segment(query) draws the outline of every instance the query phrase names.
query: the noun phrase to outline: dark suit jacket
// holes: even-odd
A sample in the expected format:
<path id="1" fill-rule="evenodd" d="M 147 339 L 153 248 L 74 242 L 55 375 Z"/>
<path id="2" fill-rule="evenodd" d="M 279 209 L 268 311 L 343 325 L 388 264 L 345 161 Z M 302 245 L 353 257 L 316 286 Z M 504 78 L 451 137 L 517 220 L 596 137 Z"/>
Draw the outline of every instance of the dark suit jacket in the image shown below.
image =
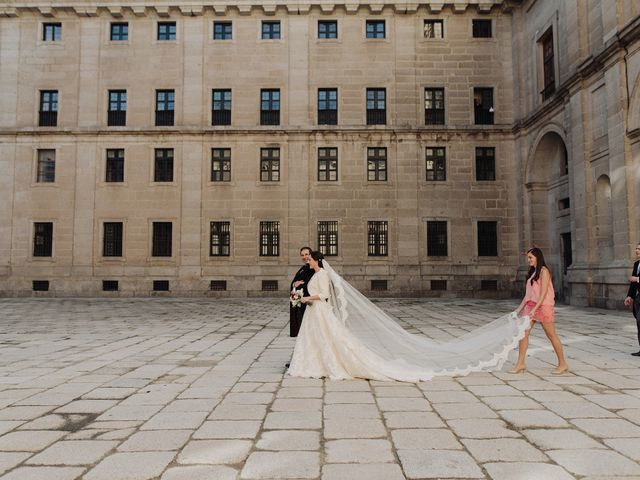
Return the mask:
<path id="1" fill-rule="evenodd" d="M 298 270 L 293 279 L 290 285 L 290 292 L 293 288 L 293 284 L 298 281 L 302 280 L 304 283 L 302 286 L 303 291 L 305 296 L 310 296 L 307 288 L 310 280 L 315 272 L 307 263 Z"/>
<path id="2" fill-rule="evenodd" d="M 636 296 L 640 291 L 640 284 L 637 282 L 630 282 L 630 284 L 627 296 L 633 298 L 637 297 Z M 635 262 L 633 267 L 632 276 L 638 276 L 638 265 L 640 264 L 640 260 L 639 260 Z"/>

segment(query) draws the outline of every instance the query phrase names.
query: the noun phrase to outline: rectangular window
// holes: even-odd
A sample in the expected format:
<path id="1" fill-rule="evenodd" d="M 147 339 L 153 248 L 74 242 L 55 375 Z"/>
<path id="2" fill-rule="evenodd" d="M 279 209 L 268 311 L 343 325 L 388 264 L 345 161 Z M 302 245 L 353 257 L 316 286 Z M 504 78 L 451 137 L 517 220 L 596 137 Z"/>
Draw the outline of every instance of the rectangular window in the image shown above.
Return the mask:
<path id="1" fill-rule="evenodd" d="M 230 89 L 214 89 L 212 92 L 212 125 L 231 125 L 231 118 L 232 94 Z"/>
<path id="2" fill-rule="evenodd" d="M 280 170 L 280 148 L 261 148 L 261 181 L 266 182 L 272 181 L 276 182 L 280 180 L 279 176 Z"/>
<path id="3" fill-rule="evenodd" d="M 370 289 L 373 291 L 387 291 L 388 289 L 388 280 L 384 279 L 377 279 L 375 280 L 371 280 L 370 283 Z"/>
<path id="4" fill-rule="evenodd" d="M 334 147 L 323 147 L 318 149 L 318 181 L 337 181 L 338 167 L 337 168 L 338 160 L 338 150 Z"/>
<path id="5" fill-rule="evenodd" d="M 53 226 L 53 222 L 34 222 L 34 233 L 33 256 L 36 257 L 52 257 Z"/>
<path id="6" fill-rule="evenodd" d="M 110 41 L 128 41 L 128 23 L 124 22 L 112 22 L 110 25 Z"/>
<path id="7" fill-rule="evenodd" d="M 562 261 L 563 269 L 564 273 L 567 274 L 568 267 L 572 266 L 572 248 L 571 233 L 569 232 L 567 233 L 562 233 L 561 236 L 562 256 L 563 262 Z"/>
<path id="8" fill-rule="evenodd" d="M 155 149 L 154 174 L 154 182 L 173 182 L 174 158 L 174 149 Z"/>
<path id="9" fill-rule="evenodd" d="M 281 39 L 281 34 L 280 21 L 262 21 L 262 39 Z"/>
<path id="10" fill-rule="evenodd" d="M 473 19 L 472 22 L 473 38 L 492 38 L 492 20 L 488 19 Z"/>
<path id="11" fill-rule="evenodd" d="M 544 100 L 548 99 L 555 91 L 555 78 L 553 32 L 550 28 L 546 34 L 541 38 L 540 42 L 542 47 L 543 63 L 543 77 L 544 87 L 541 93 Z"/>
<path id="12" fill-rule="evenodd" d="M 161 41 L 176 40 L 176 22 L 158 22 L 157 27 L 157 40 Z"/>
<path id="13" fill-rule="evenodd" d="M 476 181 L 495 181 L 496 177 L 495 152 L 495 148 L 491 147 L 476 147 Z"/>
<path id="14" fill-rule="evenodd" d="M 427 221 L 427 256 L 448 256 L 448 251 L 447 226 L 447 221 Z"/>
<path id="15" fill-rule="evenodd" d="M 211 182 L 229 182 L 231 179 L 231 149 L 225 148 L 212 148 L 211 175 Z"/>
<path id="16" fill-rule="evenodd" d="M 58 90 L 44 90 L 40 92 L 39 122 L 39 126 L 57 126 L 58 102 Z"/>
<path id="17" fill-rule="evenodd" d="M 477 221 L 477 234 L 478 256 L 497 256 L 497 221 Z"/>
<path id="18" fill-rule="evenodd" d="M 232 22 L 214 22 L 214 26 L 213 39 L 216 40 L 232 40 Z"/>
<path id="19" fill-rule="evenodd" d="M 368 256 L 388 256 L 388 221 L 368 221 Z"/>
<path id="20" fill-rule="evenodd" d="M 35 291 L 49 291 L 50 283 L 48 280 L 33 280 L 32 283 L 32 290 Z"/>
<path id="21" fill-rule="evenodd" d="M 262 221 L 260 224 L 260 256 L 279 256 L 279 221 Z"/>
<path id="22" fill-rule="evenodd" d="M 263 291 L 277 291 L 278 289 L 278 281 L 276 280 L 262 280 L 261 285 L 262 292 Z"/>
<path id="23" fill-rule="evenodd" d="M 426 181 L 446 181 L 446 166 L 445 147 L 427 147 L 425 151 L 426 153 Z"/>
<path id="24" fill-rule="evenodd" d="M 335 39 L 338 37 L 337 24 L 337 20 L 319 20 L 318 23 L 318 39 Z"/>
<path id="25" fill-rule="evenodd" d="M 39 149 L 37 152 L 37 170 L 36 181 L 39 183 L 51 183 L 55 182 L 55 163 L 56 151 L 52 149 Z"/>
<path id="26" fill-rule="evenodd" d="M 441 39 L 444 37 L 443 26 L 443 20 L 424 20 L 424 38 L 437 39 Z"/>
<path id="27" fill-rule="evenodd" d="M 109 90 L 108 94 L 109 98 L 108 119 L 108 126 L 126 126 L 127 97 L 127 90 Z"/>
<path id="28" fill-rule="evenodd" d="M 493 90 L 493 88 L 474 88 L 474 120 L 476 125 L 489 125 L 494 124 Z"/>
<path id="29" fill-rule="evenodd" d="M 122 257 L 123 235 L 123 222 L 105 222 L 103 225 L 103 257 Z"/>
<path id="30" fill-rule="evenodd" d="M 226 291 L 227 289 L 227 281 L 225 280 L 211 280 L 210 283 L 210 290 L 213 291 Z"/>
<path id="31" fill-rule="evenodd" d="M 230 256 L 230 222 L 226 221 L 214 221 L 210 223 L 210 256 Z"/>
<path id="32" fill-rule="evenodd" d="M 444 88 L 425 88 L 425 125 L 445 125 L 445 119 Z"/>
<path id="33" fill-rule="evenodd" d="M 386 125 L 386 88 L 368 88 L 366 92 L 367 125 Z"/>
<path id="34" fill-rule="evenodd" d="M 447 289 L 447 280 L 431 280 L 430 283 L 430 289 L 433 291 L 446 291 Z"/>
<path id="35" fill-rule="evenodd" d="M 153 257 L 172 257 L 172 222 L 153 222 L 152 254 Z"/>
<path id="36" fill-rule="evenodd" d="M 124 182 L 124 149 L 107 149 L 106 170 L 105 182 Z"/>
<path id="37" fill-rule="evenodd" d="M 116 280 L 103 280 L 102 283 L 102 290 L 105 291 L 118 291 L 119 289 L 118 281 Z"/>
<path id="38" fill-rule="evenodd" d="M 153 291 L 170 291 L 170 285 L 168 280 L 154 280 L 153 283 Z"/>
<path id="39" fill-rule="evenodd" d="M 44 23 L 42 33 L 42 40 L 47 42 L 52 41 L 61 41 L 62 27 L 61 23 Z"/>
<path id="40" fill-rule="evenodd" d="M 337 89 L 335 88 L 322 88 L 318 90 L 318 125 L 337 125 L 338 116 Z"/>
<path id="41" fill-rule="evenodd" d="M 156 90 L 156 126 L 174 126 L 175 95 L 175 90 Z"/>
<path id="42" fill-rule="evenodd" d="M 371 39 L 385 39 L 385 20 L 366 20 L 366 38 Z"/>
<path id="43" fill-rule="evenodd" d="M 318 250 L 326 256 L 334 256 L 338 255 L 338 221 L 318 221 Z"/>
<path id="44" fill-rule="evenodd" d="M 387 148 L 372 147 L 367 148 L 367 175 L 368 181 L 387 181 Z"/>
<path id="45" fill-rule="evenodd" d="M 260 125 L 280 125 L 280 89 L 261 89 L 261 112 Z"/>

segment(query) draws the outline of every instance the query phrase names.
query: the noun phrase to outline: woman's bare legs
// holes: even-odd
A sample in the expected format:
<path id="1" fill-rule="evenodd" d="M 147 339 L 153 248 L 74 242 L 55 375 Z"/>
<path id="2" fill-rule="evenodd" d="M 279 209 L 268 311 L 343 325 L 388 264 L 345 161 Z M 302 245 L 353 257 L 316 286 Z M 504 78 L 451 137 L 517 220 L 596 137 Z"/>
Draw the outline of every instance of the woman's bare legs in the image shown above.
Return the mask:
<path id="1" fill-rule="evenodd" d="M 526 355 L 529 343 L 529 336 L 535 322 L 533 320 L 529 327 L 526 331 L 524 337 L 520 340 L 519 344 L 518 359 L 515 366 L 509 373 L 521 373 L 526 369 L 525 360 Z"/>
<path id="2" fill-rule="evenodd" d="M 546 335 L 550 341 L 558 359 L 558 364 L 557 368 L 552 373 L 557 374 L 563 373 L 568 370 L 568 365 L 564 357 L 563 348 L 562 344 L 558 336 L 555 328 L 555 324 L 552 322 L 542 323 L 541 323 Z"/>

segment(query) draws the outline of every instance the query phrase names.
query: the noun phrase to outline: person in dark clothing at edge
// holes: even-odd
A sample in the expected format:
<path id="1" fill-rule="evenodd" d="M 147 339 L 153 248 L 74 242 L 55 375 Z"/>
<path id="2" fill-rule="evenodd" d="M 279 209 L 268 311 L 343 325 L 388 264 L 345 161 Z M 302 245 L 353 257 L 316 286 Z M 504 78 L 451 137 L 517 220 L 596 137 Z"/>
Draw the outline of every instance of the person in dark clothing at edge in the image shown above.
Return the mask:
<path id="1" fill-rule="evenodd" d="M 304 264 L 296 273 L 290 285 L 290 292 L 296 289 L 302 288 L 304 297 L 309 295 L 307 287 L 309 281 L 315 273 L 314 270 L 309 267 L 308 263 L 312 249 L 306 246 L 300 249 L 300 257 Z M 290 337 L 297 337 L 298 333 L 300 329 L 306 305 L 302 304 L 294 307 L 290 302 Z M 285 367 L 289 368 L 289 363 L 287 363 Z"/>

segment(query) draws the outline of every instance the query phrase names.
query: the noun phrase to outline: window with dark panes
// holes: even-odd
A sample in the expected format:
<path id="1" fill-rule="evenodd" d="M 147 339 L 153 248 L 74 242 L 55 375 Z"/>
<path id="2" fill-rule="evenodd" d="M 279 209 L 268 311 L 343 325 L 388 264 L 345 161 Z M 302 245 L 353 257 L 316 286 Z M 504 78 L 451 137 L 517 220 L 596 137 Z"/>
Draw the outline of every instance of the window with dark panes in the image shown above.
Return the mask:
<path id="1" fill-rule="evenodd" d="M 447 226 L 447 221 L 427 221 L 427 256 L 448 256 L 448 251 Z"/>
<path id="2" fill-rule="evenodd" d="M 368 256 L 388 256 L 388 221 L 368 221 Z"/>
<path id="3" fill-rule="evenodd" d="M 367 150 L 367 179 L 370 181 L 387 181 L 387 149 L 379 147 L 369 147 Z"/>
<path id="4" fill-rule="evenodd" d="M 104 222 L 103 227 L 103 257 L 121 257 L 123 249 L 123 222 Z"/>
<path id="5" fill-rule="evenodd" d="M 170 126 L 174 125 L 175 95 L 175 90 L 156 90 L 156 126 Z"/>
<path id="6" fill-rule="evenodd" d="M 103 280 L 102 283 L 102 290 L 105 291 L 118 291 L 119 289 L 119 282 L 116 280 Z"/>
<path id="7" fill-rule="evenodd" d="M 260 224 L 260 256 L 279 256 L 279 221 L 262 221 Z"/>
<path id="8" fill-rule="evenodd" d="M 163 41 L 170 40 L 176 40 L 176 22 L 158 22 L 157 27 L 157 40 Z"/>
<path id="9" fill-rule="evenodd" d="M 124 22 L 112 22 L 110 25 L 110 41 L 128 41 L 128 23 Z"/>
<path id="10" fill-rule="evenodd" d="M 214 89 L 212 92 L 212 125 L 231 125 L 232 93 L 230 89 Z"/>
<path id="11" fill-rule="evenodd" d="M 489 19 L 473 19 L 472 22 L 473 38 L 492 38 L 492 21 Z"/>
<path id="12" fill-rule="evenodd" d="M 338 151 L 336 147 L 322 147 L 318 149 L 318 181 L 337 181 L 338 177 Z"/>
<path id="13" fill-rule="evenodd" d="M 281 39 L 281 32 L 280 21 L 262 21 L 262 39 Z"/>
<path id="14" fill-rule="evenodd" d="M 44 23 L 42 33 L 42 41 L 61 41 L 62 27 L 61 23 Z"/>
<path id="15" fill-rule="evenodd" d="M 445 119 L 444 88 L 425 88 L 425 124 L 430 125 L 445 125 Z"/>
<path id="16" fill-rule="evenodd" d="M 108 95 L 109 104 L 108 113 L 108 126 L 126 126 L 127 97 L 127 90 L 109 90 Z"/>
<path id="17" fill-rule="evenodd" d="M 214 22 L 214 26 L 213 39 L 216 40 L 232 40 L 232 22 Z"/>
<path id="18" fill-rule="evenodd" d="M 318 23 L 318 39 L 336 39 L 338 35 L 337 26 L 337 20 L 319 20 Z"/>
<path id="19" fill-rule="evenodd" d="M 231 179 L 231 149 L 227 148 L 212 148 L 211 173 L 211 182 L 229 182 Z"/>
<path id="20" fill-rule="evenodd" d="M 261 173 L 261 181 L 266 182 L 272 181 L 276 182 L 280 180 L 280 148 L 262 148 L 261 151 L 260 167 Z"/>
<path id="21" fill-rule="evenodd" d="M 474 120 L 475 124 L 494 124 L 493 92 L 493 88 L 483 88 L 474 88 Z"/>
<path id="22" fill-rule="evenodd" d="M 497 256 L 497 221 L 477 221 L 477 234 L 478 256 Z"/>
<path id="23" fill-rule="evenodd" d="M 164 149 L 155 149 L 154 170 L 154 182 L 173 182 L 174 158 L 174 149 L 162 148 Z"/>
<path id="24" fill-rule="evenodd" d="M 386 88 L 368 88 L 366 92 L 367 125 L 382 125 L 386 124 Z"/>
<path id="25" fill-rule="evenodd" d="M 226 221 L 212 221 L 210 224 L 210 256 L 230 256 L 230 222 Z"/>
<path id="26" fill-rule="evenodd" d="M 385 39 L 385 20 L 366 20 L 366 38 L 371 39 Z"/>
<path id="27" fill-rule="evenodd" d="M 124 149 L 107 149 L 106 154 L 106 169 L 105 182 L 124 182 Z"/>
<path id="28" fill-rule="evenodd" d="M 318 124 L 323 125 L 337 125 L 338 110 L 337 89 L 335 88 L 322 88 L 318 90 Z"/>
<path id="29" fill-rule="evenodd" d="M 57 126 L 58 106 L 58 90 L 42 90 L 40 93 L 39 116 L 39 126 Z"/>
<path id="30" fill-rule="evenodd" d="M 425 149 L 426 155 L 426 181 L 446 181 L 446 166 L 445 147 L 428 147 Z"/>
<path id="31" fill-rule="evenodd" d="M 563 270 L 566 275 L 568 267 L 572 265 L 572 249 L 571 232 L 561 233 L 562 258 L 562 262 Z"/>
<path id="32" fill-rule="evenodd" d="M 496 178 L 495 147 L 476 147 L 476 181 L 494 181 Z"/>
<path id="33" fill-rule="evenodd" d="M 321 253 L 326 256 L 334 256 L 338 255 L 338 221 L 318 221 L 318 248 Z"/>
<path id="34" fill-rule="evenodd" d="M 33 255 L 35 257 L 52 257 L 53 226 L 53 222 L 34 222 L 34 232 Z"/>
<path id="35" fill-rule="evenodd" d="M 152 252 L 152 256 L 157 257 L 172 257 L 172 222 L 153 222 Z"/>
<path id="36" fill-rule="evenodd" d="M 37 168 L 36 181 L 39 183 L 51 183 L 55 182 L 55 165 L 56 151 L 53 149 L 39 149 L 37 152 Z"/>
<path id="37" fill-rule="evenodd" d="M 424 20 L 424 27 L 423 31 L 424 35 L 424 38 L 438 39 L 442 39 L 444 37 L 443 24 L 443 20 Z"/>
<path id="38" fill-rule="evenodd" d="M 261 125 L 280 125 L 280 89 L 261 89 L 261 117 L 260 119 Z"/>
<path id="39" fill-rule="evenodd" d="M 545 100 L 550 97 L 555 91 L 555 78 L 553 32 L 550 28 L 546 34 L 541 38 L 540 42 L 542 46 L 543 62 L 543 77 L 544 87 L 541 93 L 544 101 Z"/>

